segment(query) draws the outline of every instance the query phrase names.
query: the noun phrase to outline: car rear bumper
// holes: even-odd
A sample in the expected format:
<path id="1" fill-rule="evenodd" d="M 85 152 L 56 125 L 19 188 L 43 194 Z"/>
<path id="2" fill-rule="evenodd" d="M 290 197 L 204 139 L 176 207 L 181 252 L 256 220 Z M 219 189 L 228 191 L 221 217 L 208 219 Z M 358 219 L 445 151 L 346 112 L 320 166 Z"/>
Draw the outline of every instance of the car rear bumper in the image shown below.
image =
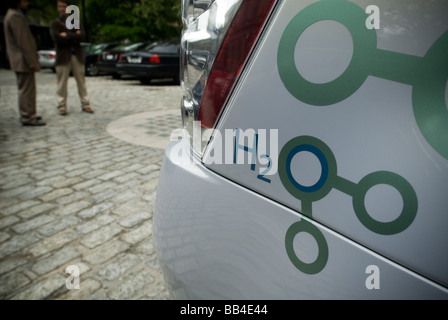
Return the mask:
<path id="1" fill-rule="evenodd" d="M 55 68 L 56 64 L 56 61 L 54 60 L 44 60 L 40 59 L 39 62 L 41 68 Z"/>
<path id="2" fill-rule="evenodd" d="M 179 73 L 179 67 L 168 65 L 144 65 L 140 64 L 136 65 L 128 64 L 118 64 L 117 67 L 118 73 L 125 75 L 130 75 L 142 78 L 169 78 L 177 76 Z"/>
<path id="3" fill-rule="evenodd" d="M 159 181 L 154 220 L 154 242 L 170 293 L 174 299 L 417 299 L 448 299 L 448 291 L 435 283 L 393 262 L 325 227 L 279 204 L 230 181 L 209 170 L 195 159 L 189 162 L 189 155 L 179 150 L 188 150 L 188 143 L 184 140 L 171 144 L 166 150 Z M 315 275 L 298 270 L 295 257 L 311 265 L 326 255 L 326 266 Z M 304 227 L 301 232 L 294 233 L 297 228 Z M 370 270 L 378 271 L 378 278 L 371 278 L 377 274 Z M 294 248 L 292 254 L 287 246 Z"/>
<path id="4" fill-rule="evenodd" d="M 97 62 L 97 66 L 99 71 L 105 73 L 115 73 L 117 72 L 117 68 L 115 64 L 109 63 Z"/>

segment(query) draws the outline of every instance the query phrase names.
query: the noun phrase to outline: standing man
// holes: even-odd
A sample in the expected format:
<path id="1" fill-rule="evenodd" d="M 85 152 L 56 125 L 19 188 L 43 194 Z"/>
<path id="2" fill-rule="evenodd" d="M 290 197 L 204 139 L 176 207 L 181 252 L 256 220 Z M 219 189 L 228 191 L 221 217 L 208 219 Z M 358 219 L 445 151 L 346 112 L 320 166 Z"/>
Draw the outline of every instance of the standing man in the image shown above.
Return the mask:
<path id="1" fill-rule="evenodd" d="M 50 24 L 50 32 L 56 46 L 56 62 L 57 84 L 57 91 L 58 113 L 63 116 L 67 114 L 67 94 L 68 79 L 72 71 L 77 84 L 79 97 L 80 97 L 82 111 L 89 113 L 94 113 L 90 107 L 90 103 L 85 82 L 85 59 L 83 51 L 80 44 L 84 39 L 84 32 L 80 29 L 68 29 L 66 23 L 67 18 L 70 15 L 65 11 L 69 5 L 68 1 L 57 0 L 57 8 L 60 16 Z"/>
<path id="2" fill-rule="evenodd" d="M 4 31 L 8 57 L 11 68 L 16 73 L 18 88 L 18 94 L 20 118 L 20 122 L 25 126 L 43 126 L 47 124 L 41 120 L 41 117 L 36 116 L 36 91 L 35 72 L 40 71 L 36 42 L 30 30 L 29 25 L 25 17 L 25 13 L 28 9 L 30 3 L 29 0 L 8 0 L 9 8 L 4 19 Z"/>

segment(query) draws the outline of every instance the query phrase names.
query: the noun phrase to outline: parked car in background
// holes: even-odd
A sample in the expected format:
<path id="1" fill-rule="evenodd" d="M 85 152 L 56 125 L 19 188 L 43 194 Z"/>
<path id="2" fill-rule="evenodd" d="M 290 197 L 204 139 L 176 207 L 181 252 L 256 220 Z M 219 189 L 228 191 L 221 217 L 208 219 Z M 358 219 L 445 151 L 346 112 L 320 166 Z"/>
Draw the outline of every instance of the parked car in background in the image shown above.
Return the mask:
<path id="1" fill-rule="evenodd" d="M 122 44 L 102 51 L 97 57 L 97 62 L 98 72 L 109 74 L 115 79 L 121 78 L 121 74 L 118 73 L 117 64 L 119 59 L 122 54 L 137 50 L 143 48 L 149 44 L 149 42 L 137 42 L 139 43 L 126 44 Z"/>
<path id="2" fill-rule="evenodd" d="M 180 40 L 171 40 L 169 41 L 160 41 L 152 43 L 143 48 L 128 53 L 124 53 L 120 55 L 117 65 L 117 72 L 122 75 L 130 75 L 136 77 L 144 84 L 149 84 L 152 79 L 172 79 L 177 85 L 179 82 L 179 78 Z"/>
<path id="3" fill-rule="evenodd" d="M 40 68 L 43 69 L 51 69 L 54 73 L 56 70 L 55 71 L 56 63 L 56 51 L 53 49 L 49 50 L 38 50 Z"/>
<path id="4" fill-rule="evenodd" d="M 181 87 L 183 91 L 181 106 L 184 128 L 173 133 L 160 171 L 153 225 L 155 247 L 172 299 L 267 300 L 347 299 L 378 300 L 448 299 L 448 108 L 448 1 L 409 0 L 405 1 L 383 1 L 345 0 L 300 1 L 294 0 L 226 0 L 204 1 L 183 0 L 182 16 L 184 26 L 181 43 Z"/>
<path id="5" fill-rule="evenodd" d="M 98 60 L 98 56 L 103 50 L 107 50 L 119 45 L 119 43 L 104 43 L 100 44 L 93 44 L 88 46 L 84 48 L 85 56 L 85 61 L 86 75 L 89 76 L 96 76 L 100 75 L 100 71 L 97 65 Z"/>

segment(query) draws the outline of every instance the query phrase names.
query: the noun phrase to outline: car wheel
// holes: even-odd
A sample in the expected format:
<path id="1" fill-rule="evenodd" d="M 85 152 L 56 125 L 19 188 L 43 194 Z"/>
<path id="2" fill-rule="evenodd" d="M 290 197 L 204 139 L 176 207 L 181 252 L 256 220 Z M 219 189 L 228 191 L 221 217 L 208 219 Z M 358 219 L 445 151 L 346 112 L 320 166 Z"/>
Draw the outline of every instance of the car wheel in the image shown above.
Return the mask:
<path id="1" fill-rule="evenodd" d="M 99 74 L 99 70 L 97 65 L 94 63 L 89 63 L 86 68 L 86 72 L 88 76 L 97 76 Z"/>
<path id="2" fill-rule="evenodd" d="M 113 73 L 115 74 L 112 74 L 112 78 L 115 79 L 121 79 L 121 75 L 117 73 Z"/>

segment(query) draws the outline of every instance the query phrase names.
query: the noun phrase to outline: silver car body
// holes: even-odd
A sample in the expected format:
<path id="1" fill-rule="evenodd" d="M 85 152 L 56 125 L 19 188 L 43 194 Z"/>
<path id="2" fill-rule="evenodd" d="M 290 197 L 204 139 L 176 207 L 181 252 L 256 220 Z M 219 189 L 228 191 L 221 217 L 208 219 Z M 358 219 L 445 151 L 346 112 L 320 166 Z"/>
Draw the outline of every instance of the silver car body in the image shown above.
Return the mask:
<path id="1" fill-rule="evenodd" d="M 41 69 L 46 69 L 50 68 L 51 69 L 55 69 L 56 65 L 56 51 L 54 50 L 39 50 L 38 52 L 39 58 L 39 62 Z"/>
<path id="2" fill-rule="evenodd" d="M 161 171 L 155 211 L 155 239 L 156 247 L 172 297 L 176 299 L 448 299 L 448 294 L 448 123 L 448 0 L 429 1 L 421 0 L 372 2 L 368 0 L 280 0 L 275 2 L 211 132 L 196 125 L 203 95 L 230 24 L 244 0 L 185 1 L 183 9 L 184 24 L 181 84 L 184 92 L 182 103 L 185 130 L 178 133 L 184 137 L 168 146 Z"/>

